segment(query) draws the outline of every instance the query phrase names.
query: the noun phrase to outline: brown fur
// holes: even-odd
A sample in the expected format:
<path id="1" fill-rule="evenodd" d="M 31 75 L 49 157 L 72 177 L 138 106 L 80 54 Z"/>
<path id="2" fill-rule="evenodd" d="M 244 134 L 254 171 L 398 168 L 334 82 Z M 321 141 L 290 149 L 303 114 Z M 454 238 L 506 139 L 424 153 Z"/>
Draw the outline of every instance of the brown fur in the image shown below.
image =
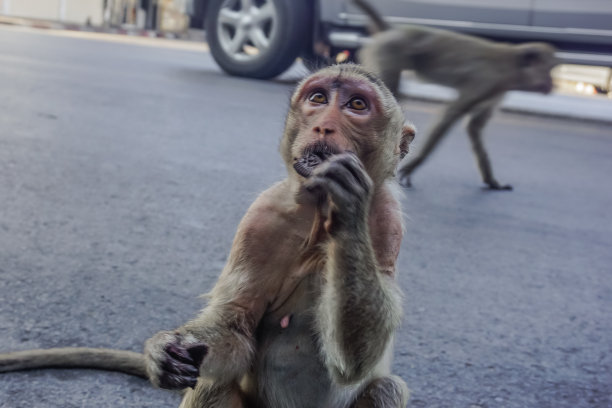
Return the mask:
<path id="1" fill-rule="evenodd" d="M 371 407 L 405 407 L 408 389 L 400 379 L 389 375 L 392 335 L 400 320 L 400 296 L 393 279 L 402 231 L 400 208 L 392 189 L 394 170 L 415 133 L 411 127 L 404 127 L 402 113 L 391 94 L 376 77 L 356 66 L 346 65 L 332 67 L 316 73 L 299 84 L 292 98 L 281 149 L 289 177 L 261 194 L 240 223 L 227 265 L 210 295 L 210 303 L 198 317 L 176 331 L 160 333 L 147 342 L 146 352 L 153 381 L 163 386 L 164 371 L 161 367 L 171 359 L 163 351 L 169 343 L 187 348 L 193 343 L 204 343 L 209 351 L 199 368 L 200 379 L 194 389 L 187 391 L 182 407 L 214 407 L 239 406 L 280 408 L 305 407 L 356 407 L 377 400 Z M 340 152 L 316 168 L 309 179 L 302 178 L 292 167 L 308 147 L 319 139 L 336 147 Z M 360 116 L 346 110 L 346 99 L 332 100 L 337 91 L 340 99 L 357 93 L 369 101 L 369 114 Z M 330 100 L 324 104 L 313 104 L 308 97 L 317 91 L 325 93 Z"/>
<path id="2" fill-rule="evenodd" d="M 450 104 L 431 130 L 422 149 L 408 162 L 401 165 L 399 172 L 401 183 L 409 187 L 411 173 L 421 165 L 454 123 L 464 115 L 469 115 L 467 129 L 483 180 L 491 189 L 511 189 L 511 185 L 502 185 L 495 179 L 487 153 L 482 142 L 482 130 L 492 115 L 495 107 L 507 91 L 514 90 L 549 93 L 552 87 L 551 69 L 560 62 L 554 56 L 554 48 L 545 43 L 527 43 L 516 45 L 493 42 L 484 39 L 443 30 L 418 26 L 390 27 L 366 0 L 353 0 L 373 21 L 375 34 L 370 42 L 359 52 L 359 60 L 368 68 L 378 73 L 393 93 L 397 94 L 402 70 L 411 70 L 427 81 L 454 88 L 458 91 L 458 98 Z"/>

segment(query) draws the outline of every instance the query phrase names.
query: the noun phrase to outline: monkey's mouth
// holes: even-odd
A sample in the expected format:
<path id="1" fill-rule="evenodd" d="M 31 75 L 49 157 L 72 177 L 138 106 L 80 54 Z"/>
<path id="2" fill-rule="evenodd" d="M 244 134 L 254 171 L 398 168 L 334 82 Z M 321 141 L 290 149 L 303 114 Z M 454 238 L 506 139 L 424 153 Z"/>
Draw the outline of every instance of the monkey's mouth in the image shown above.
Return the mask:
<path id="1" fill-rule="evenodd" d="M 327 143 L 321 142 L 316 143 L 308 146 L 303 152 L 302 156 L 299 158 L 294 158 L 294 162 L 293 167 L 298 174 L 306 178 L 311 176 L 314 169 L 330 157 L 335 154 L 339 153 L 339 149 Z"/>
<path id="2" fill-rule="evenodd" d="M 536 92 L 538 92 L 544 94 L 548 94 L 553 91 L 554 86 L 552 78 L 542 83 L 537 87 Z"/>

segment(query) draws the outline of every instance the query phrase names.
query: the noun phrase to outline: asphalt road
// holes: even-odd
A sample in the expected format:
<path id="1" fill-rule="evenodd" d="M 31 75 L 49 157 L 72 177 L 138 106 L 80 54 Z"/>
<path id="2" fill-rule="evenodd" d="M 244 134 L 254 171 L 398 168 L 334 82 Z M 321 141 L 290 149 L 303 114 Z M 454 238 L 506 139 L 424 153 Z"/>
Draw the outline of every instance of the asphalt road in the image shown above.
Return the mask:
<path id="1" fill-rule="evenodd" d="M 0 348 L 4 351 L 57 346 L 101 346 L 141 351 L 144 340 L 159 330 L 173 328 L 195 315 L 203 303 L 197 296 L 211 288 L 225 260 L 237 223 L 256 194 L 285 175 L 278 149 L 288 97 L 301 68 L 277 81 L 256 81 L 229 77 L 220 72 L 202 45 L 178 46 L 159 40 L 136 45 L 129 39 L 107 41 L 0 27 Z M 406 191 L 403 201 L 407 228 L 400 259 L 400 282 L 405 294 L 405 319 L 398 335 L 394 371 L 406 380 L 413 392 L 409 407 L 508 408 L 612 407 L 612 145 L 612 129 L 603 125 L 499 113 L 487 129 L 487 140 L 498 179 L 516 186 L 513 192 L 483 191 L 463 128 L 457 126 L 431 159 L 413 176 L 414 188 Z M 179 395 L 151 388 L 147 382 L 126 375 L 83 370 L 45 370 L 0 375 L 0 407 L 177 407 Z M 424 133 L 440 105 L 405 102 L 406 114 Z"/>

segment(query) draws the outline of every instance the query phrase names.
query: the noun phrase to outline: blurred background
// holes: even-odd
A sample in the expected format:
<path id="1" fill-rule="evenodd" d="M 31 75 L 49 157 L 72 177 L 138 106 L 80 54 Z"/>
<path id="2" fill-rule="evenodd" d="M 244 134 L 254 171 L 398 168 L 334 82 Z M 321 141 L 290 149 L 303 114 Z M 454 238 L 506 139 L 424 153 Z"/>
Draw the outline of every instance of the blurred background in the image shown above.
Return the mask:
<path id="1" fill-rule="evenodd" d="M 503 41 L 548 41 L 559 48 L 559 55 L 566 64 L 557 67 L 554 72 L 558 91 L 570 94 L 612 97 L 612 22 L 612 3 L 606 0 L 522 0 L 506 3 L 475 0 L 435 0 L 431 1 L 383 0 L 375 2 L 377 7 L 393 24 L 411 23 L 449 29 Z M 249 55 L 252 65 L 269 48 L 278 53 L 283 45 L 269 43 L 273 36 L 272 28 L 288 24 L 295 16 L 287 15 L 298 11 L 275 10 L 264 0 L 252 0 L 253 13 L 239 1 L 226 1 L 223 5 L 207 0 L 0 0 L 0 15 L 7 17 L 14 17 L 64 23 L 73 29 L 80 25 L 92 29 L 111 28 L 144 32 L 144 35 L 200 39 L 206 22 L 213 24 L 224 34 L 215 39 L 216 58 L 226 70 L 243 75 L 259 77 L 276 75 L 289 67 L 290 63 L 285 60 L 276 63 L 275 70 L 239 67 Z M 320 2 L 312 1 L 299 19 L 309 22 L 308 26 L 291 32 L 293 36 L 309 37 L 306 43 L 296 38 L 286 38 L 292 45 L 293 50 L 310 62 L 325 57 L 340 61 L 350 58 L 366 36 L 365 27 L 368 23 L 361 14 L 342 0 Z M 242 20 L 254 16 L 268 19 L 265 24 L 254 26 L 237 49 L 229 49 Z"/>
<path id="2" fill-rule="evenodd" d="M 72 346 L 108 347 L 140 351 L 145 340 L 161 329 L 173 329 L 194 316 L 203 305 L 198 296 L 211 288 L 225 262 L 237 224 L 258 193 L 287 175 L 277 150 L 292 89 L 313 68 L 352 59 L 367 37 L 367 19 L 346 0 L 0 0 L 0 351 Z M 563 63 L 554 70 L 556 90 L 549 95 L 510 91 L 483 132 L 498 181 L 514 185 L 512 193 L 483 190 L 465 130 L 458 123 L 412 179 L 414 187 L 403 191 L 406 232 L 401 249 L 398 280 L 404 292 L 405 319 L 397 334 L 394 370 L 413 389 L 409 407 L 506 408 L 612 408 L 612 187 L 612 108 L 610 68 L 612 64 L 612 0 L 379 0 L 371 2 L 394 24 L 422 24 L 508 42 L 545 41 L 554 44 Z M 180 396 L 152 388 L 146 381 L 120 374 L 82 370 L 43 370 L 0 375 L 0 408 L 178 406 Z M 419 81 L 406 72 L 401 85 L 403 110 L 419 130 L 410 152 L 420 149 L 429 128 L 454 93 L 448 89 Z"/>

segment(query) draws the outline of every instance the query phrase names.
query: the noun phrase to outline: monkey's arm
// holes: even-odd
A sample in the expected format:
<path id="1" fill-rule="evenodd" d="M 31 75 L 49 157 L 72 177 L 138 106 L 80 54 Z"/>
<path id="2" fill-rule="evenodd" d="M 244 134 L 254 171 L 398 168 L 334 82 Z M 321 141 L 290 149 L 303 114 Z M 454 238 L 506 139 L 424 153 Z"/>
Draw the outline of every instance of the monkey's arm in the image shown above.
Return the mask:
<path id="1" fill-rule="evenodd" d="M 392 277 L 401 239 L 401 222 L 398 211 L 384 209 L 391 204 L 397 204 L 394 200 L 378 199 L 382 192 L 376 192 L 375 212 L 384 211 L 381 216 L 385 224 L 374 233 L 379 240 L 376 250 L 372 244 L 368 221 L 373 185 L 356 157 L 344 155 L 342 159 L 334 161 L 312 181 L 327 191 L 330 203 L 330 217 L 328 227 L 331 237 L 328 244 L 328 263 L 326 269 L 326 282 L 319 307 L 319 321 L 323 348 L 330 371 L 337 381 L 350 384 L 367 376 L 381 359 L 401 318 L 401 298 Z"/>
<path id="2" fill-rule="evenodd" d="M 197 317 L 173 331 L 161 331 L 145 343 L 145 355 L 147 359 L 147 370 L 154 385 L 164 388 L 177 389 L 195 385 L 198 377 L 203 377 L 220 384 L 228 383 L 242 376 L 250 365 L 254 350 L 253 334 L 266 306 L 246 283 L 248 272 L 240 267 L 233 269 L 227 266 L 210 296 L 209 305 L 202 310 Z M 250 303 L 246 303 L 243 299 L 251 297 Z"/>
<path id="3" fill-rule="evenodd" d="M 261 200 L 257 200 L 251 207 L 240 224 L 226 265 L 213 289 L 207 296 L 209 300 L 207 307 L 195 318 L 174 331 L 159 332 L 144 345 L 148 371 L 153 383 L 163 388 L 177 389 L 195 385 L 198 377 L 203 377 L 219 384 L 224 384 L 240 378 L 245 374 L 250 366 L 254 352 L 254 332 L 269 303 L 270 294 L 274 292 L 277 280 L 261 275 L 273 269 L 268 266 L 275 261 L 274 255 L 262 250 L 261 246 L 269 244 L 274 238 L 267 237 L 270 228 L 274 228 L 274 217 L 260 209 Z M 197 346 L 201 348 L 194 353 L 192 348 Z"/>

